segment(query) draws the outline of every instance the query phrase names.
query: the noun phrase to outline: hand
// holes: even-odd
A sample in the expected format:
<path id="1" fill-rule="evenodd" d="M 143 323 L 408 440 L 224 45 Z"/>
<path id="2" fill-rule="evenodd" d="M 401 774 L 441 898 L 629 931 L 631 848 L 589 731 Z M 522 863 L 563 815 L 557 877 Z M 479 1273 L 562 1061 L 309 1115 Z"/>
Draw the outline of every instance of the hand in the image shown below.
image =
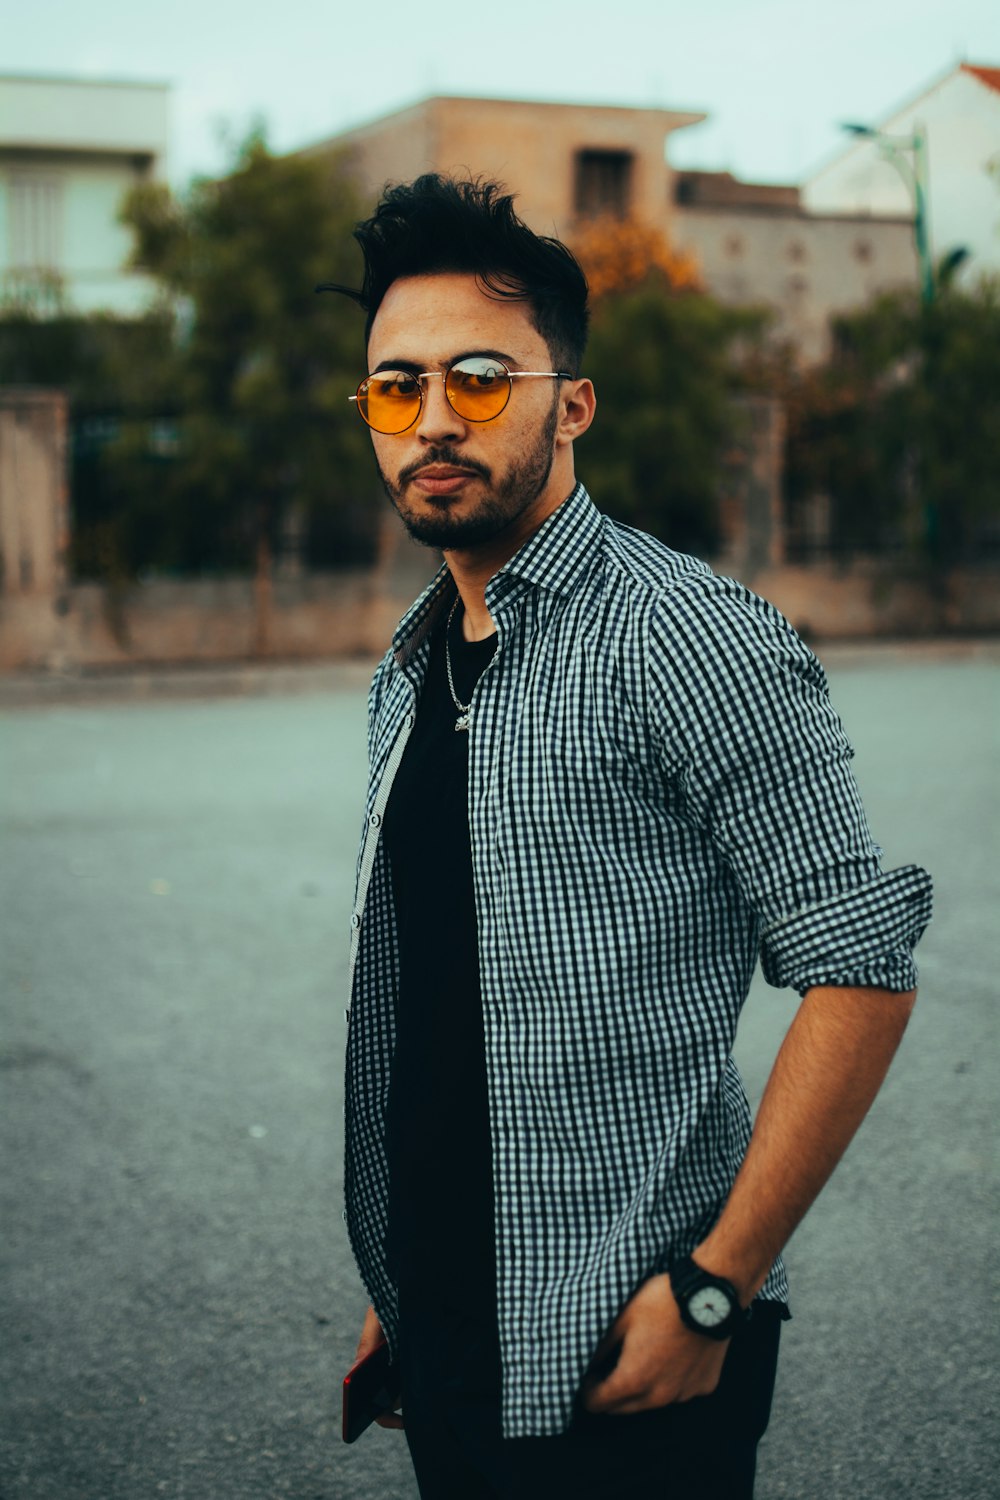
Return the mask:
<path id="1" fill-rule="evenodd" d="M 583 1404 L 589 1412 L 617 1415 L 629 1414 L 684 1401 L 713 1392 L 717 1387 L 729 1342 L 711 1340 L 687 1328 L 681 1320 L 668 1275 L 659 1275 L 646 1282 L 627 1304 L 600 1344 L 594 1356 L 595 1365 L 621 1346 L 616 1366 L 603 1380 L 586 1379 L 583 1389 Z"/>
<path id="2" fill-rule="evenodd" d="M 361 1333 L 355 1354 L 355 1361 L 363 1358 L 386 1341 L 384 1334 L 373 1307 L 369 1306 L 366 1313 Z M 384 1428 L 402 1429 L 404 1425 L 403 1418 L 399 1414 L 400 1408 L 398 1405 L 394 1411 L 387 1411 L 375 1418 L 376 1424 Z"/>

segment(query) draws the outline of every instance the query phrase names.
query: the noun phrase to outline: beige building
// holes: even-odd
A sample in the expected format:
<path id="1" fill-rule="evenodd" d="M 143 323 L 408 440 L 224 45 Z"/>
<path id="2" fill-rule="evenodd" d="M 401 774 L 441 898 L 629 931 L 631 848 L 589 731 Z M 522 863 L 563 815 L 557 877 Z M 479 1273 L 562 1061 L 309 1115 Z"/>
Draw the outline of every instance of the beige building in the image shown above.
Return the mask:
<path id="1" fill-rule="evenodd" d="M 570 242 L 588 222 L 603 215 L 632 220 L 663 231 L 678 248 L 694 251 L 709 290 L 725 302 L 767 304 L 774 312 L 776 337 L 790 341 L 805 361 L 820 360 L 827 351 L 830 314 L 862 304 L 878 290 L 916 282 L 911 226 L 896 214 L 809 213 L 795 187 L 758 187 L 719 173 L 676 172 L 667 160 L 671 133 L 704 120 L 702 113 L 502 100 L 436 97 L 307 148 L 309 154 L 343 151 L 361 190 L 372 202 L 386 181 L 407 181 L 428 170 L 499 178 L 517 194 L 519 211 L 538 232 L 558 235 Z"/>
<path id="2" fill-rule="evenodd" d="M 75 312 L 109 311 L 125 315 L 141 312 L 155 295 L 152 279 L 125 268 L 131 249 L 130 231 L 118 221 L 122 198 L 134 183 L 165 176 L 169 86 L 161 84 L 0 75 L 0 300 L 28 300 L 45 312 L 63 305 Z"/>
<path id="3" fill-rule="evenodd" d="M 497 178 L 518 194 L 518 210 L 537 231 L 569 239 L 580 221 L 606 212 L 661 227 L 669 220 L 672 202 L 666 147 L 671 132 L 703 121 L 700 113 L 487 99 L 435 97 L 308 148 L 307 155 L 342 149 L 363 192 L 373 200 L 386 181 L 406 181 L 429 171 Z"/>

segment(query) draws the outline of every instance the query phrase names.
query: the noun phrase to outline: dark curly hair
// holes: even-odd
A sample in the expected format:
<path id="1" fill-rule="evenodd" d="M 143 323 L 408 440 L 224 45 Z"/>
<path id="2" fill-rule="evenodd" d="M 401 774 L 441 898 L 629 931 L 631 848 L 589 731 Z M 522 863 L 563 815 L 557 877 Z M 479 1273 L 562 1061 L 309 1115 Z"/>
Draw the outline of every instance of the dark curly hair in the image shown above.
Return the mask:
<path id="1" fill-rule="evenodd" d="M 527 302 L 533 326 L 548 344 L 554 367 L 578 375 L 586 343 L 588 319 L 586 276 L 571 252 L 559 239 L 536 235 L 514 212 L 513 198 L 499 183 L 426 174 L 407 184 L 386 187 L 373 215 L 356 226 L 355 235 L 364 255 L 364 276 L 360 291 L 329 282 L 316 289 L 340 291 L 356 300 L 366 312 L 365 338 L 367 342 L 378 309 L 391 283 L 402 277 L 446 272 L 473 273 L 491 296 Z"/>

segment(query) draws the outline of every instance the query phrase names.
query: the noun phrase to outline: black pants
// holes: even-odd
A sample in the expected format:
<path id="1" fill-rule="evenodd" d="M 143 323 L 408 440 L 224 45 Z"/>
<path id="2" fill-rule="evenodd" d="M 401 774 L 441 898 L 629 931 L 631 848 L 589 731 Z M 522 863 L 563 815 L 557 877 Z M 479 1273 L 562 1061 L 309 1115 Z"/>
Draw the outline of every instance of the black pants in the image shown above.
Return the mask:
<path id="1" fill-rule="evenodd" d="M 776 1370 L 781 1314 L 774 1306 L 757 1304 L 751 1319 L 730 1343 L 719 1386 L 710 1396 L 646 1412 L 620 1416 L 596 1415 L 579 1409 L 569 1430 L 559 1436 L 503 1439 L 500 1422 L 500 1360 L 495 1326 L 411 1300 L 403 1303 L 400 1360 L 405 1430 L 422 1500 L 656 1500 L 750 1500 L 753 1492 L 757 1445 L 767 1426 Z"/>

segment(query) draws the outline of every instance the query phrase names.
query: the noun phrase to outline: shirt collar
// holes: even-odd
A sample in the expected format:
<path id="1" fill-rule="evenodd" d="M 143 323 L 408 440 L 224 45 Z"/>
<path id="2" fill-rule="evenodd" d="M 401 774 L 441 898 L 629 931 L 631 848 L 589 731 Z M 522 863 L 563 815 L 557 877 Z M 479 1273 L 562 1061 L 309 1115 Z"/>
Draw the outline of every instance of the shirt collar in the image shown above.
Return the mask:
<path id="1" fill-rule="evenodd" d="M 562 594 L 569 594 L 589 567 L 603 531 L 604 519 L 582 484 L 577 483 L 569 495 L 529 538 L 489 583 L 486 590 L 487 606 L 491 604 L 491 592 L 498 597 L 509 590 L 509 580 L 518 580 Z"/>
<path id="2" fill-rule="evenodd" d="M 398 663 L 403 666 L 407 664 L 424 640 L 430 635 L 441 610 L 453 593 L 453 585 L 447 563 L 442 562 L 432 579 L 401 620 L 392 638 L 392 651 Z"/>
<path id="3" fill-rule="evenodd" d="M 577 483 L 568 496 L 528 539 L 488 583 L 484 596 L 491 614 L 518 591 L 521 583 L 568 595 L 589 568 L 603 531 L 604 519 L 582 484 Z M 453 585 L 447 563 L 443 564 L 399 623 L 391 644 L 398 663 L 405 666 L 433 629 L 441 611 L 453 597 Z"/>

